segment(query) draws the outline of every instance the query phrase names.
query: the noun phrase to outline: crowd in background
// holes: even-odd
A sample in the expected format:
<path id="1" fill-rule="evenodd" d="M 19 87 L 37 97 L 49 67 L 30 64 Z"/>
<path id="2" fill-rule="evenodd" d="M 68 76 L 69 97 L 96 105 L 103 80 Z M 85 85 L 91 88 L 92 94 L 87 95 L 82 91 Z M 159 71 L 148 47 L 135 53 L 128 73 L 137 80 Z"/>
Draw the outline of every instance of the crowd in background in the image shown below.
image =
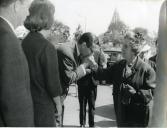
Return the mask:
<path id="1" fill-rule="evenodd" d="M 166 126 L 166 104 L 165 100 L 166 80 L 166 62 L 165 58 L 166 52 L 166 30 L 166 12 L 167 2 L 165 1 L 161 7 L 158 38 L 155 44 L 157 50 L 156 54 L 149 58 L 144 58 L 141 43 L 138 39 L 136 33 L 132 30 L 128 31 L 123 38 L 123 44 L 121 48 L 122 52 L 122 57 L 111 65 L 107 67 L 107 59 L 105 54 L 99 43 L 99 39 L 92 32 L 79 33 L 75 35 L 73 40 L 54 46 L 51 42 L 55 40 L 50 40 L 51 30 L 54 20 L 55 6 L 48 0 L 35 0 L 31 2 L 31 0 L 1 0 L 0 3 L 0 86 L 0 126 L 4 127 L 7 126 L 24 126 L 49 127 L 63 126 L 64 108 L 65 110 L 64 101 L 68 93 L 70 85 L 75 83 L 78 87 L 78 97 L 80 110 L 79 115 L 80 123 L 80 127 L 85 127 L 86 121 L 86 106 L 88 106 L 89 127 L 95 127 L 94 119 L 95 109 L 95 104 L 97 93 L 97 89 L 98 81 L 106 80 L 113 85 L 113 97 L 117 126 L 122 127 L 137 127 L 160 126 Z M 20 40 L 15 36 L 14 28 L 24 23 L 25 28 L 30 32 L 22 39 Z"/>

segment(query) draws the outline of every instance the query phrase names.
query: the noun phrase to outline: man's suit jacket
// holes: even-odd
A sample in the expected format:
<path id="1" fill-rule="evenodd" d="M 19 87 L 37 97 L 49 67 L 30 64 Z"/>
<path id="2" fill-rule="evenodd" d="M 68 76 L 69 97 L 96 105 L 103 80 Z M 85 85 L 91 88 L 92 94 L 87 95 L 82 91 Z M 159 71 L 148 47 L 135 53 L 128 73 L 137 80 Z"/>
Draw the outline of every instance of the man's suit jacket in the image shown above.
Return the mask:
<path id="1" fill-rule="evenodd" d="M 67 88 L 68 88 L 70 84 L 75 83 L 81 78 L 85 75 L 83 70 L 81 66 L 79 64 L 79 53 L 76 42 L 67 42 L 63 44 L 58 48 L 58 57 L 59 65 L 60 77 L 63 90 L 64 91 L 66 87 Z M 66 92 L 62 92 L 65 93 L 66 93 Z"/>
<path id="2" fill-rule="evenodd" d="M 20 44 L 19 41 L 10 27 L 7 23 L 7 22 L 0 18 L 0 126 L 32 126 L 34 125 L 33 110 L 33 106 L 30 88 L 29 71 L 27 62 L 23 52 Z"/>
<path id="3" fill-rule="evenodd" d="M 77 86 L 87 86 L 88 87 L 89 85 L 90 89 L 94 89 L 99 83 L 98 81 L 94 79 L 93 74 L 89 73 L 91 74 L 89 74 L 85 76 L 79 80 L 78 80 L 77 84 L 79 85 Z M 94 54 L 93 54 L 95 61 L 101 69 L 102 67 L 103 69 L 103 65 L 104 61 L 103 62 L 104 58 L 103 59 L 104 55 L 105 54 L 101 53 L 102 52 L 98 49 L 96 49 L 95 51 L 94 49 Z"/>

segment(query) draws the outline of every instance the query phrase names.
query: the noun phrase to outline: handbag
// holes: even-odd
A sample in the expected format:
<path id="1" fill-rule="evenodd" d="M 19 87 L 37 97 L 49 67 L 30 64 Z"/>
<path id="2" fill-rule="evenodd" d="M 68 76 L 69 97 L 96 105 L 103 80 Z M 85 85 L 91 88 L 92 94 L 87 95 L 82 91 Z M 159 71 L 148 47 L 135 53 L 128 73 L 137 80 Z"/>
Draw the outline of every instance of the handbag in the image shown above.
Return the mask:
<path id="1" fill-rule="evenodd" d="M 146 90 L 142 89 L 140 89 L 135 95 L 132 100 L 133 103 L 135 104 L 142 105 L 146 105 L 150 103 L 150 102 L 153 98 L 152 92 L 151 89 Z"/>

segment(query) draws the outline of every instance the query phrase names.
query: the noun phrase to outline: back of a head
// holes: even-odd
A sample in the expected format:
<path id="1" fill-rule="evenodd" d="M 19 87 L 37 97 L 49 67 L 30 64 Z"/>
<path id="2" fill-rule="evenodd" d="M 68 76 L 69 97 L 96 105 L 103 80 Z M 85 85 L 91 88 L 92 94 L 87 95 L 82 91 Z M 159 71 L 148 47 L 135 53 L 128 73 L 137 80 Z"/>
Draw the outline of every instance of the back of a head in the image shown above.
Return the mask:
<path id="1" fill-rule="evenodd" d="M 88 32 L 84 33 L 83 33 L 79 39 L 78 42 L 78 44 L 81 44 L 85 42 L 88 48 L 93 47 L 93 43 L 94 41 L 92 33 Z"/>
<path id="2" fill-rule="evenodd" d="M 0 0 L 0 8 L 4 7 L 4 8 L 9 6 L 11 4 L 17 1 L 19 1 L 17 0 Z M 24 0 L 19 0 L 20 1 L 26 1 Z"/>
<path id="3" fill-rule="evenodd" d="M 25 19 L 24 26 L 30 31 L 40 31 L 44 29 L 46 30 L 50 29 L 54 21 L 54 16 L 55 8 L 53 4 L 48 0 L 34 0 L 31 4 L 30 8 L 29 9 L 29 16 L 27 16 L 26 21 Z"/>
<path id="4" fill-rule="evenodd" d="M 0 9 L 2 7 L 6 7 L 13 3 L 14 2 L 18 0 L 0 0 Z"/>

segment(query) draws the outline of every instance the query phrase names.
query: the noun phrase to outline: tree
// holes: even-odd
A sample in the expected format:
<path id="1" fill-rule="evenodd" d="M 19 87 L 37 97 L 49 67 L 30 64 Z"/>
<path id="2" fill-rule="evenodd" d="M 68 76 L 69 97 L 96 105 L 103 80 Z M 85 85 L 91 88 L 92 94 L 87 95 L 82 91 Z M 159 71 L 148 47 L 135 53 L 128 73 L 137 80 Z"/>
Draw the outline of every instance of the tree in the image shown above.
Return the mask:
<path id="1" fill-rule="evenodd" d="M 63 43 L 67 42 L 70 35 L 70 28 L 66 25 L 59 21 L 54 21 L 54 23 L 51 29 L 51 33 L 52 32 L 49 38 L 49 40 L 53 43 Z"/>
<path id="2" fill-rule="evenodd" d="M 141 43 L 147 40 L 148 39 L 149 39 L 148 33 L 147 29 L 139 27 L 135 28 L 133 31 L 135 32 L 135 36 L 137 40 Z"/>
<path id="3" fill-rule="evenodd" d="M 105 42 L 103 43 L 109 42 L 113 42 L 113 45 L 116 46 L 120 46 L 122 44 L 124 35 L 126 34 L 129 28 L 128 29 L 128 25 L 127 27 L 124 22 L 120 20 L 119 13 L 118 14 L 117 10 L 115 10 L 113 15 L 112 20 L 108 28 L 108 29 L 104 34 L 104 38 Z"/>
<path id="4" fill-rule="evenodd" d="M 74 38 L 77 42 L 78 41 L 80 37 L 83 33 L 83 31 L 80 24 L 79 23 L 78 27 L 77 27 L 75 32 L 74 33 Z"/>

